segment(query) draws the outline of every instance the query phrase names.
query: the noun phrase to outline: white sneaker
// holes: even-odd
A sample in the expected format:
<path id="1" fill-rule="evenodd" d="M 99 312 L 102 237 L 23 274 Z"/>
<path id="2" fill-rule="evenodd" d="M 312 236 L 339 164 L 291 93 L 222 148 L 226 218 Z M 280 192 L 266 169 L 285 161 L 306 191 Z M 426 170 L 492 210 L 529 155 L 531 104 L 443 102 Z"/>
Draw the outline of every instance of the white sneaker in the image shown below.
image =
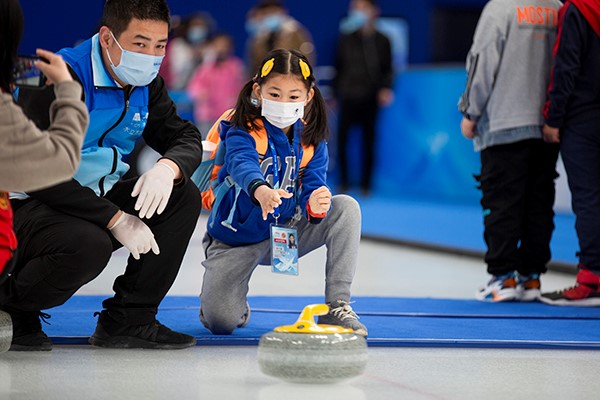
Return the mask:
<path id="1" fill-rule="evenodd" d="M 518 299 L 519 301 L 528 302 L 537 301 L 541 295 L 541 290 L 540 275 L 537 273 L 533 273 L 529 275 L 518 275 L 518 286 L 517 284 Z"/>
<path id="2" fill-rule="evenodd" d="M 498 276 L 493 276 L 484 288 L 480 289 L 476 294 L 476 299 L 482 301 L 496 302 L 513 301 L 518 299 L 519 295 L 517 289 L 517 282 L 514 271 L 507 274 Z"/>

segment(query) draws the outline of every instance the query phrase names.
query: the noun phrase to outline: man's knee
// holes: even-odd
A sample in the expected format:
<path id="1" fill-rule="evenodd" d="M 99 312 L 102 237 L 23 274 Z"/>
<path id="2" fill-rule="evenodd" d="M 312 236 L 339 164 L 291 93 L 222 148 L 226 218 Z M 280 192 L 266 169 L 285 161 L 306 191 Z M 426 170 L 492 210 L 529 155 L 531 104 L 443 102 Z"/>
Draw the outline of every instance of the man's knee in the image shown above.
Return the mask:
<path id="1" fill-rule="evenodd" d="M 176 206 L 176 211 L 184 212 L 191 217 L 195 211 L 199 215 L 201 208 L 201 195 L 197 186 L 192 181 L 187 181 L 184 185 L 175 189 L 172 194 L 173 206 Z"/>
<path id="2" fill-rule="evenodd" d="M 105 268 L 109 261 L 113 251 L 113 244 L 109 233 L 96 225 L 90 224 L 82 224 L 74 229 L 68 237 L 58 238 L 55 240 L 62 240 L 64 250 L 60 264 L 61 268 L 86 281 L 93 279 L 96 276 Z"/>

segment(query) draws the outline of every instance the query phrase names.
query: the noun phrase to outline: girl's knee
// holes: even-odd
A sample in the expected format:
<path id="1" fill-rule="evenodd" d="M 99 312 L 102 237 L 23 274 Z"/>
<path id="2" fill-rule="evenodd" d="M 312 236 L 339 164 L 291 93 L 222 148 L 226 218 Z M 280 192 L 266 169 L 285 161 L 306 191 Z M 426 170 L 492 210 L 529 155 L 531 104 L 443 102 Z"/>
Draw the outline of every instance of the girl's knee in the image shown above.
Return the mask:
<path id="1" fill-rule="evenodd" d="M 201 307 L 200 312 L 200 320 L 203 325 L 213 334 L 218 335 L 231 335 L 236 328 L 238 327 L 238 323 L 233 318 L 229 317 L 225 314 L 218 313 L 214 313 L 209 311 L 205 311 L 205 307 Z"/>
<path id="2" fill-rule="evenodd" d="M 346 218 L 353 219 L 360 221 L 361 217 L 361 212 L 359 203 L 355 199 L 350 196 L 343 194 L 332 196 L 332 211 L 341 215 Z"/>
<path id="3" fill-rule="evenodd" d="M 203 303 L 201 298 L 201 305 L 199 317 L 201 322 L 212 334 L 219 335 L 231 335 L 236 328 L 244 327 L 250 315 L 248 311 L 243 315 L 237 312 L 233 311 L 231 305 L 227 305 L 223 302 L 221 302 L 217 305 L 212 305 L 205 299 Z"/>

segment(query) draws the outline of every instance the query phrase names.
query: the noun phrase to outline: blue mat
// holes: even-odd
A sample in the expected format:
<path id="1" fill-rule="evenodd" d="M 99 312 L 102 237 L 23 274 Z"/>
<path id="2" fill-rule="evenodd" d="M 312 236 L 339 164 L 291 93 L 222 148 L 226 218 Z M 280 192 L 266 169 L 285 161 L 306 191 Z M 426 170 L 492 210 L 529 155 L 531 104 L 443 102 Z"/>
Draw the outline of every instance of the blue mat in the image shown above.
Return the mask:
<path id="1" fill-rule="evenodd" d="M 357 297 L 353 306 L 369 330 L 368 345 L 373 346 L 404 347 L 444 347 L 600 349 L 600 308 L 551 307 L 538 303 L 510 303 L 492 304 L 469 300 L 414 298 Z M 252 310 L 251 320 L 245 328 L 236 330 L 232 336 L 211 335 L 198 321 L 199 301 L 197 297 L 182 297 L 174 296 L 164 299 L 157 318 L 167 326 L 196 337 L 199 345 L 256 345 L 261 335 L 280 325 L 293 324 L 304 305 L 323 302 L 321 297 L 249 297 Z M 94 331 L 96 322 L 93 313 L 98 310 L 104 297 L 98 296 L 75 296 L 64 305 L 51 310 L 51 325 L 45 325 L 44 329 L 56 344 L 86 344 L 89 336 Z"/>
<path id="2" fill-rule="evenodd" d="M 363 216 L 362 231 L 363 237 L 382 239 L 427 246 L 440 249 L 461 252 L 482 254 L 487 250 L 483 238 L 483 219 L 480 207 L 476 204 L 471 206 L 373 197 L 364 198 L 357 194 L 352 193 L 360 202 Z M 576 252 L 579 248 L 574 227 L 575 223 L 575 218 L 573 214 L 557 214 L 554 219 L 555 227 L 551 243 L 552 257 L 552 262 L 564 266 L 572 266 L 574 272 L 577 262 Z"/>

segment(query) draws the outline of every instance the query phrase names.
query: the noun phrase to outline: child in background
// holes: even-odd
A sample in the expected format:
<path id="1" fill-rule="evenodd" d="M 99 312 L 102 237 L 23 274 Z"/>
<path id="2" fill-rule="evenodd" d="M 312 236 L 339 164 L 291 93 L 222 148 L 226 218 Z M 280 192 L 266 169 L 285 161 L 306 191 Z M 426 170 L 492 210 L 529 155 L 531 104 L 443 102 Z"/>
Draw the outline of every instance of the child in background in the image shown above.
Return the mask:
<path id="1" fill-rule="evenodd" d="M 546 264 L 550 259 L 550 241 L 553 230 L 556 166 L 558 146 L 542 141 L 543 116 L 541 112 L 549 79 L 552 59 L 551 51 L 555 40 L 560 4 L 559 0 L 491 0 L 486 4 L 479 21 L 467 61 L 468 77 L 466 89 L 459 103 L 459 108 L 463 115 L 461 126 L 462 134 L 469 139 L 473 139 L 475 150 L 481 152 L 481 168 L 480 181 L 482 193 L 481 203 L 484 217 L 484 236 L 487 247 L 485 258 L 488 273 L 493 276 L 485 287 L 477 292 L 476 299 L 484 301 L 533 301 L 540 296 L 540 275 L 547 270 Z"/>
<path id="2" fill-rule="evenodd" d="M 555 50 L 555 60 L 545 113 L 544 137 L 547 142 L 560 143 L 561 154 L 567 174 L 574 212 L 576 216 L 576 229 L 580 247 L 578 271 L 575 286 L 552 293 L 545 293 L 539 298 L 542 302 L 553 305 L 572 306 L 600 306 L 600 2 L 596 0 L 568 0 L 561 10 L 559 21 L 559 36 Z"/>
<path id="3" fill-rule="evenodd" d="M 247 301 L 248 286 L 252 273 L 258 264 L 272 264 L 272 245 L 276 247 L 276 240 L 270 240 L 273 224 L 296 229 L 297 257 L 302 256 L 324 245 L 327 247 L 325 300 L 331 308 L 328 315 L 319 317 L 319 323 L 332 324 L 354 329 L 357 334 L 367 336 L 367 330 L 350 307 L 350 289 L 356 269 L 360 236 L 361 217 L 358 202 L 346 195 L 332 196 L 326 182 L 328 162 L 327 136 L 328 128 L 325 105 L 307 58 L 297 51 L 280 49 L 270 52 L 263 61 L 256 76 L 244 86 L 239 96 L 231 121 L 221 121 L 221 137 L 226 149 L 224 165 L 219 172 L 219 183 L 231 178 L 236 183 L 212 209 L 203 243 L 206 257 L 201 299 L 200 321 L 214 334 L 231 334 L 236 328 L 245 326 L 251 314 Z"/>
<path id="4" fill-rule="evenodd" d="M 245 74 L 242 60 L 235 56 L 232 38 L 225 34 L 217 34 L 208 43 L 203 62 L 195 71 L 187 87 L 188 96 L 193 100 L 195 108 L 194 113 L 196 123 L 204 137 L 213 124 L 225 110 L 232 108 L 235 104 L 238 95 L 244 83 Z"/>

